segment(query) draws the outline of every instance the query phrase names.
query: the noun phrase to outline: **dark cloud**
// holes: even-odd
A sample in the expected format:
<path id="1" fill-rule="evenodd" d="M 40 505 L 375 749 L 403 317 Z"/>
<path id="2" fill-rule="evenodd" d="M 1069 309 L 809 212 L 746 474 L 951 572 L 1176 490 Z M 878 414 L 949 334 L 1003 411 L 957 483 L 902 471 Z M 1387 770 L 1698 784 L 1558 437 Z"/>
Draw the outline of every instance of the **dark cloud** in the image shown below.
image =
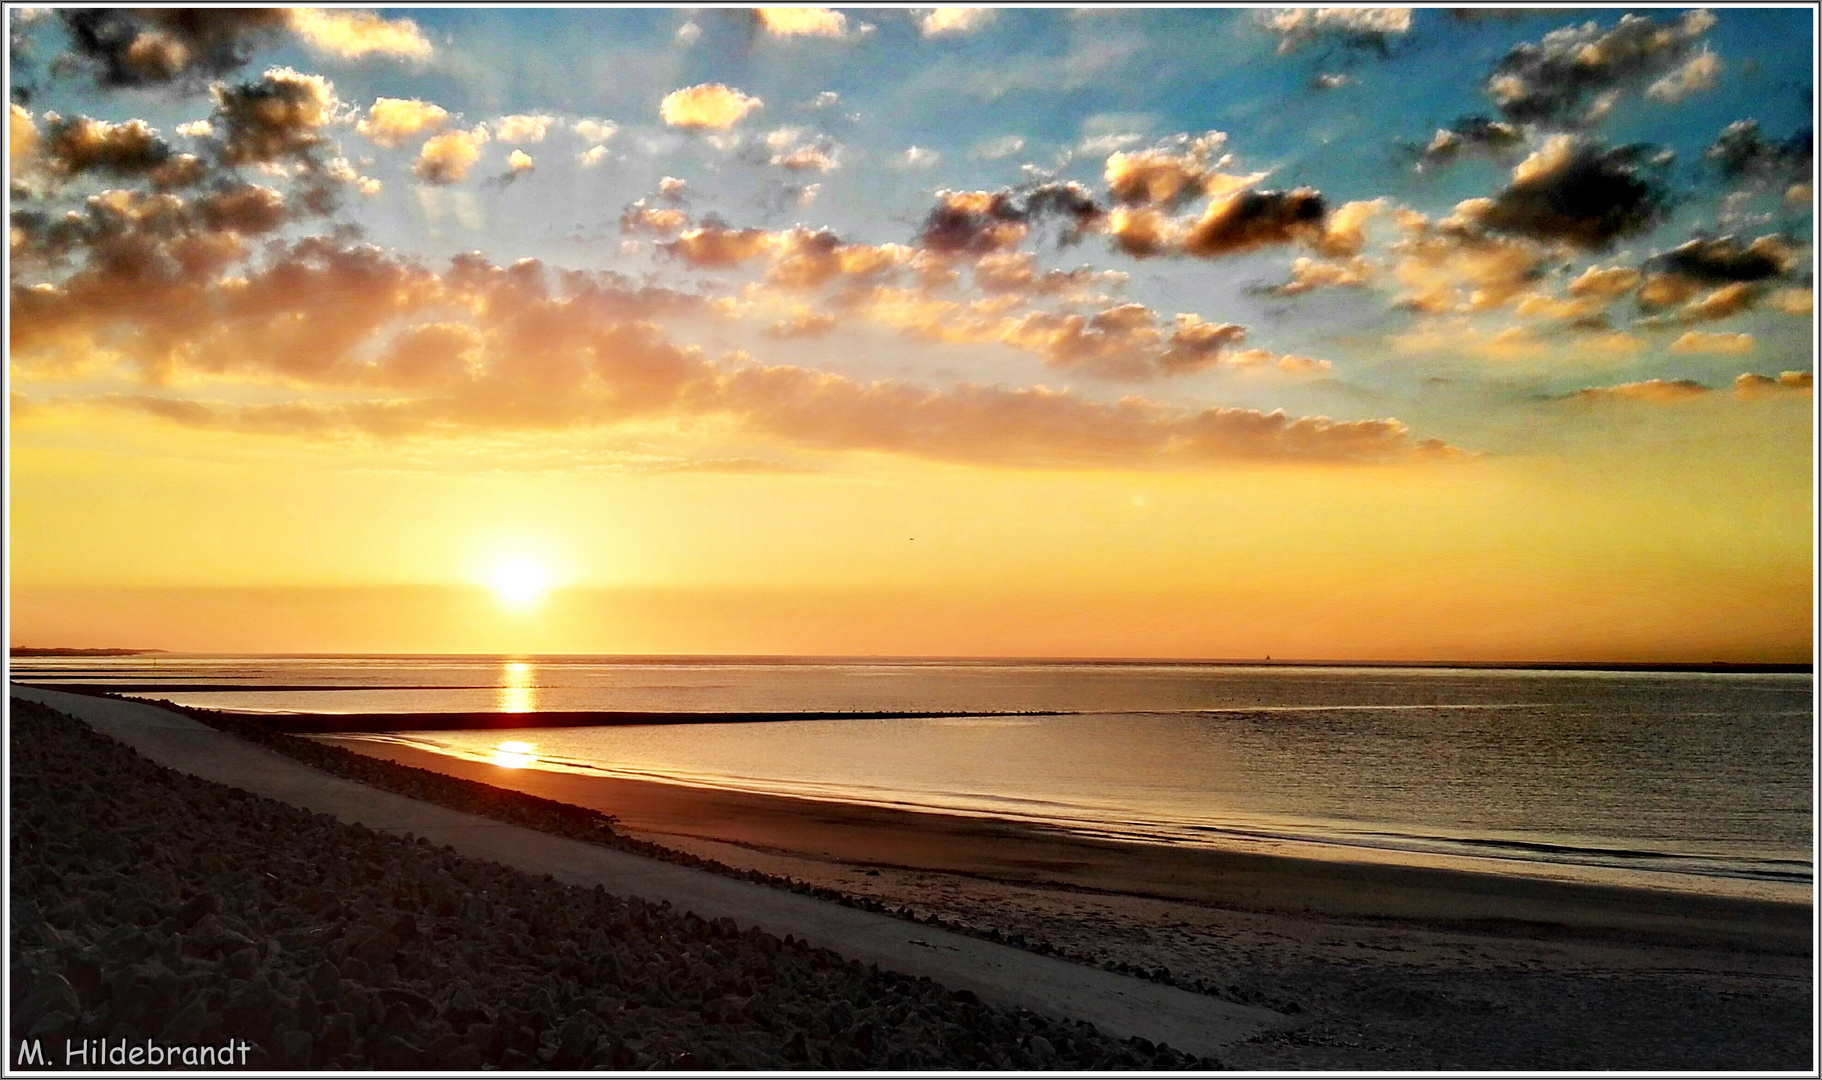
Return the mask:
<path id="1" fill-rule="evenodd" d="M 1807 181 L 1812 178 L 1814 159 L 1813 130 L 1805 127 L 1783 140 L 1766 140 L 1756 119 L 1745 119 L 1730 124 L 1706 151 L 1706 158 L 1716 163 L 1724 177 L 1733 180 L 1758 180 L 1789 183 Z"/>
<path id="2" fill-rule="evenodd" d="M 58 13 L 70 33 L 74 55 L 94 70 L 97 82 L 106 87 L 143 87 L 173 84 L 199 86 L 208 79 L 223 75 L 245 65 L 254 50 L 274 38 L 291 21 L 286 9 L 174 8 L 166 9 L 61 9 Z"/>
<path id="3" fill-rule="evenodd" d="M 1313 43 L 1374 52 L 1382 57 L 1389 56 L 1391 41 L 1408 33 L 1411 26 L 1412 9 L 1399 7 L 1367 8 L 1328 7 L 1324 8 L 1288 8 L 1260 10 L 1254 15 L 1259 24 L 1279 35 L 1279 53 L 1287 54 Z"/>
<path id="4" fill-rule="evenodd" d="M 1023 240 L 1032 224 L 1051 217 L 1065 221 L 1064 243 L 1072 242 L 1105 213 L 1086 188 L 1076 183 L 1049 182 L 1019 191 L 943 191 L 938 194 L 939 202 L 926 219 L 917 237 L 917 244 L 933 251 L 977 254 L 1015 249 Z"/>
<path id="5" fill-rule="evenodd" d="M 1744 245 L 1734 236 L 1694 239 L 1647 261 L 1644 268 L 1649 272 L 1673 274 L 1705 284 L 1719 284 L 1763 281 L 1783 276 L 1796 267 L 1798 259 L 1794 242 L 1788 237 L 1769 235 L 1759 237 Z"/>
<path id="6" fill-rule="evenodd" d="M 279 162 L 288 159 L 307 164 L 318 164 L 318 154 L 328 143 L 321 130 L 331 122 L 337 102 L 331 85 L 321 77 L 283 68 L 267 71 L 260 81 L 229 86 L 219 84 L 211 89 L 215 100 L 214 122 L 221 134 L 220 154 L 224 163 L 233 166 Z"/>
<path id="7" fill-rule="evenodd" d="M 46 117 L 39 147 L 45 165 L 60 178 L 92 172 L 113 179 L 140 179 L 167 164 L 174 155 L 170 146 L 145 122 L 137 119 L 116 123 L 95 120 L 85 116 L 63 117 L 51 112 Z"/>
<path id="8" fill-rule="evenodd" d="M 1495 196 L 1479 213 L 1478 224 L 1486 230 L 1540 240 L 1566 242 L 1586 250 L 1604 249 L 1617 239 L 1642 233 L 1656 225 L 1669 210 L 1669 194 L 1657 173 L 1669 160 L 1651 146 L 1633 145 L 1604 149 L 1596 142 L 1557 136 L 1513 170 L 1514 182 Z"/>
<path id="9" fill-rule="evenodd" d="M 1187 254 L 1211 258 L 1319 235 L 1327 210 L 1323 196 L 1313 189 L 1305 187 L 1286 191 L 1247 189 L 1211 203 L 1202 218 L 1193 225 L 1183 237 L 1182 246 Z"/>
<path id="10" fill-rule="evenodd" d="M 1478 154 L 1497 158 L 1508 156 L 1517 150 L 1524 141 L 1524 132 L 1519 126 L 1482 116 L 1470 116 L 1458 119 L 1447 128 L 1438 129 L 1430 143 L 1416 150 L 1419 170 L 1426 170 L 1452 161 L 1464 154 Z"/>
<path id="11" fill-rule="evenodd" d="M 1656 80 L 1646 92 L 1672 102 L 1712 77 L 1715 62 L 1711 54 L 1698 51 L 1698 40 L 1716 21 L 1707 11 L 1693 11 L 1666 25 L 1647 16 L 1625 15 L 1615 27 L 1603 33 L 1593 21 L 1548 33 L 1540 43 L 1522 43 L 1511 50 L 1496 66 L 1485 87 L 1508 121 L 1576 128 L 1599 119 L 1611 105 L 1616 94 Z"/>

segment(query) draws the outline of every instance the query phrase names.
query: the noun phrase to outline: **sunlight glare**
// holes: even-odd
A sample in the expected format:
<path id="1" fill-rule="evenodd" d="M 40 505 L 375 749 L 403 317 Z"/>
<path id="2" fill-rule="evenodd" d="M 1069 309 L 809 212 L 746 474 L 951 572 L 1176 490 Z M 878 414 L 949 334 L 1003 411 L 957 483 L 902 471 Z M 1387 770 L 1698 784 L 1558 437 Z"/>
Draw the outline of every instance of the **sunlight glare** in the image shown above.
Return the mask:
<path id="1" fill-rule="evenodd" d="M 517 558 L 498 563 L 492 574 L 490 584 L 498 600 L 508 608 L 523 609 L 535 606 L 549 589 L 549 575 L 541 564 L 531 559 Z"/>
<path id="2" fill-rule="evenodd" d="M 503 768 L 521 768 L 529 766 L 538 760 L 537 747 L 533 744 L 521 741 L 504 741 L 495 748 L 493 763 Z"/>

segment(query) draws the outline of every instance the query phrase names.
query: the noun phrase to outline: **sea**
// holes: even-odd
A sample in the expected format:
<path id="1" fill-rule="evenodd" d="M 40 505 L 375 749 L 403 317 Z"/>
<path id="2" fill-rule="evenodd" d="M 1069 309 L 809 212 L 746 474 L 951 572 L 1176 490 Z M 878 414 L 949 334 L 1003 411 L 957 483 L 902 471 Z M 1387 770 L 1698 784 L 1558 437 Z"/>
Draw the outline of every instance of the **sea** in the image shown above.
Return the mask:
<path id="1" fill-rule="evenodd" d="M 1812 674 L 1144 662 L 653 657 L 415 656 L 145 656 L 12 658 L 12 680 L 40 685 L 116 686 L 132 697 L 250 713 L 554 712 L 821 713 L 824 718 L 768 722 L 539 727 L 533 714 L 512 731 L 405 731 L 340 737 L 347 744 L 396 743 L 509 768 L 535 768 L 1014 820 L 1112 840 L 1481 870 L 1512 875 L 1807 902 L 1813 898 L 1815 702 Z"/>

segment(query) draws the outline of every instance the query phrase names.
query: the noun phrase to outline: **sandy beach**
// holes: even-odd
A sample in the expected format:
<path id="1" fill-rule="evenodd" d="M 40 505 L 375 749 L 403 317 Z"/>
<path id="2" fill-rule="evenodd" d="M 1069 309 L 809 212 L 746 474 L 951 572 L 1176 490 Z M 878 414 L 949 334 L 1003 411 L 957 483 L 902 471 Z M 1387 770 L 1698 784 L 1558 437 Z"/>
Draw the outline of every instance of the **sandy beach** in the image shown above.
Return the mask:
<path id="1" fill-rule="evenodd" d="M 1236 1000 L 1306 1014 L 1310 1023 L 1235 1046 L 1224 1060 L 1238 1068 L 1807 1069 L 1811 1058 L 1811 906 L 1435 870 L 1091 840 L 1020 823 L 497 766 L 396 746 L 345 741 L 362 752 L 612 813 L 628 833 L 742 868 L 787 876 L 1023 942 L 1041 942 L 1092 962 L 1129 965 Z"/>
<path id="2" fill-rule="evenodd" d="M 12 703 L 11 1021 L 22 1062 L 55 1069 L 117 1066 L 456 1071 L 503 1069 L 861 1070 L 1212 1069 L 1218 1064 L 1136 1038 L 1114 1039 L 1088 1024 L 998 1004 L 750 926 L 522 871 L 393 829 L 373 829 L 161 766 L 67 715 L 16 698 Z M 470 791 L 500 813 L 540 816 L 559 830 L 567 810 L 511 791 Z"/>

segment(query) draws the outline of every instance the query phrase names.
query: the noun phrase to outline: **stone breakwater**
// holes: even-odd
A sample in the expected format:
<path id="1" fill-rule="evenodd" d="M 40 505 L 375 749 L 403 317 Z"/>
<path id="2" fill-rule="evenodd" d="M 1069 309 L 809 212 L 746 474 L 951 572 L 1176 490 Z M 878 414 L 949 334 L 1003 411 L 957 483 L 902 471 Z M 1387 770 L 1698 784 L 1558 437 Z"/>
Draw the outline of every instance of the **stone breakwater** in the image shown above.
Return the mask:
<path id="1" fill-rule="evenodd" d="M 847 961 L 826 950 L 597 890 L 584 890 L 460 856 L 419 839 L 382 834 L 158 767 L 81 723 L 30 702 L 12 701 L 12 1029 L 15 1040 L 41 1040 L 46 1065 L 62 1067 L 66 1045 L 104 1038 L 115 1044 L 202 1045 L 244 1040 L 253 1046 L 237 1068 L 264 1069 L 897 1069 L 1173 1069 L 1218 1067 L 1136 1039 L 1118 1042 L 1086 1024 L 1058 1021 Z"/>

